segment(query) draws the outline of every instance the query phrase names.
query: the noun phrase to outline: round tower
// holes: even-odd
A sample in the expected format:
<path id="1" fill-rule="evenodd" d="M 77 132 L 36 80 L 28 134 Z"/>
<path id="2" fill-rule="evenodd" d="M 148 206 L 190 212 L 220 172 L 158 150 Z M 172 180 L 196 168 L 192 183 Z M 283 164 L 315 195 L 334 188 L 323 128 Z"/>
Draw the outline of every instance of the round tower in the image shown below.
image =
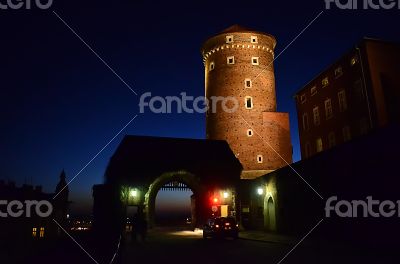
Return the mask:
<path id="1" fill-rule="evenodd" d="M 221 104 L 217 104 L 207 112 L 206 127 L 207 139 L 226 140 L 244 168 L 242 178 L 254 178 L 281 167 L 292 161 L 288 113 L 276 113 L 275 79 L 273 62 L 276 39 L 271 35 L 235 25 L 208 39 L 204 44 L 201 51 L 205 68 L 205 96 L 211 103 L 217 97 L 232 97 L 237 100 L 230 99 L 226 107 Z M 236 101 L 237 108 L 235 111 L 225 111 L 234 107 Z"/>

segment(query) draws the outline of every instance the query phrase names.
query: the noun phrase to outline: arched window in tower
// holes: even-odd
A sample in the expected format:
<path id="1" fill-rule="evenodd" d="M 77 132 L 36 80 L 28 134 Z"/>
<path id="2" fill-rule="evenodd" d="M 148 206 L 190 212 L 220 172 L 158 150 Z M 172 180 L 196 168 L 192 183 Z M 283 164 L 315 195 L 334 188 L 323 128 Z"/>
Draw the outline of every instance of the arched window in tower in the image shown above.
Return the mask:
<path id="1" fill-rule="evenodd" d="M 249 78 L 245 79 L 244 84 L 245 82 L 245 88 L 251 88 L 252 87 L 252 83 L 251 79 L 247 79 Z"/>
<path id="2" fill-rule="evenodd" d="M 251 61 L 252 63 L 252 65 L 259 65 L 259 57 L 252 57 Z"/>
<path id="3" fill-rule="evenodd" d="M 226 37 L 226 43 L 233 43 L 233 35 L 229 35 L 227 36 Z"/>
<path id="4" fill-rule="evenodd" d="M 35 227 L 33 228 L 32 229 L 32 236 L 33 238 L 37 237 L 37 228 Z"/>
<path id="5" fill-rule="evenodd" d="M 44 236 L 45 228 L 43 227 L 40 228 L 40 233 L 39 234 L 40 238 L 43 238 Z"/>
<path id="6" fill-rule="evenodd" d="M 259 163 L 263 163 L 263 156 L 261 155 L 257 155 L 257 162 Z"/>
<path id="7" fill-rule="evenodd" d="M 257 36 L 251 36 L 251 43 L 258 43 L 258 39 Z"/>
<path id="8" fill-rule="evenodd" d="M 210 62 L 209 69 L 209 71 L 211 71 L 215 69 L 215 63 L 214 62 Z"/>
<path id="9" fill-rule="evenodd" d="M 247 136 L 249 137 L 253 136 L 253 130 L 252 129 L 248 129 L 247 132 Z"/>
<path id="10" fill-rule="evenodd" d="M 253 107 L 253 101 L 252 97 L 248 96 L 246 96 L 245 99 L 245 108 L 248 109 L 252 109 Z"/>
<path id="11" fill-rule="evenodd" d="M 227 63 L 228 65 L 232 65 L 235 64 L 234 56 L 228 56 L 227 59 Z"/>

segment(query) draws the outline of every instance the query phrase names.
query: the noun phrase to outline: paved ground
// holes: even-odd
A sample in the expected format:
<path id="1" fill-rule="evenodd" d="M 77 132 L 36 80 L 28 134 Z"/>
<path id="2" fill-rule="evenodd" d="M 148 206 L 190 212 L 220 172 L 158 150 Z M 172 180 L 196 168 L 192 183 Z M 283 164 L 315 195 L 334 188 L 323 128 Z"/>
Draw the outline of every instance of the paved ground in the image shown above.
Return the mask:
<path id="1" fill-rule="evenodd" d="M 172 263 L 176 264 L 183 263 L 187 264 L 202 263 L 206 264 L 221 263 L 239 263 L 250 264 L 255 263 L 288 264 L 301 263 L 314 264 L 321 263 L 326 264 L 349 263 L 353 264 L 380 263 L 388 264 L 399 263 L 398 250 L 385 247 L 383 251 L 369 250 L 364 247 L 352 246 L 347 245 L 345 241 L 333 244 L 324 239 L 317 239 L 310 236 L 296 247 L 301 238 L 292 238 L 252 231 L 241 232 L 241 239 L 203 239 L 201 231 L 190 231 L 173 228 L 159 228 L 150 231 L 146 241 L 132 242 L 129 237 L 123 238 L 119 252 L 114 263 Z M 109 264 L 115 251 L 117 243 L 101 237 L 95 238 L 89 233 L 73 233 L 74 238 L 94 259 L 90 258 L 77 244 L 68 237 L 53 242 L 49 241 L 42 244 L 28 245 L 10 245 L 6 242 L 0 250 L 0 263 L 10 264 L 19 263 L 84 264 L 88 263 Z"/>

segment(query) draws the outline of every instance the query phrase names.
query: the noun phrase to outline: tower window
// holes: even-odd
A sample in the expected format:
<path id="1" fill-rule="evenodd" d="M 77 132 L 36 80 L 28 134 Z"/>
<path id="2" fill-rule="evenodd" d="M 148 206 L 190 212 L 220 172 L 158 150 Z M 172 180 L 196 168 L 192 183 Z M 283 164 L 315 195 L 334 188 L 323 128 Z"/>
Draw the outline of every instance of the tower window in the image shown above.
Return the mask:
<path id="1" fill-rule="evenodd" d="M 345 90 L 342 90 L 338 92 L 339 108 L 340 111 L 342 112 L 346 110 L 347 108 L 347 103 Z"/>
<path id="2" fill-rule="evenodd" d="M 211 62 L 209 66 L 209 71 L 211 71 L 215 69 L 215 63 L 213 62 Z"/>
<path id="3" fill-rule="evenodd" d="M 247 136 L 249 137 L 253 136 L 253 130 L 252 129 L 248 129 L 247 132 Z"/>
<path id="4" fill-rule="evenodd" d="M 327 77 L 323 79 L 322 82 L 322 87 L 324 87 L 328 86 L 329 82 L 329 81 L 328 77 Z"/>
<path id="5" fill-rule="evenodd" d="M 354 66 L 358 61 L 358 59 L 356 55 L 352 57 L 350 61 L 351 66 Z"/>
<path id="6" fill-rule="evenodd" d="M 231 35 L 227 36 L 226 37 L 226 43 L 233 43 L 233 36 Z"/>
<path id="7" fill-rule="evenodd" d="M 246 109 L 252 109 L 253 107 L 253 102 L 252 97 L 248 96 L 246 96 L 245 99 L 245 105 Z"/>
<path id="8" fill-rule="evenodd" d="M 261 155 L 257 155 L 257 162 L 259 163 L 263 163 L 263 156 Z"/>
<path id="9" fill-rule="evenodd" d="M 343 73 L 342 66 L 341 68 L 340 66 L 336 68 L 334 74 L 335 72 L 335 77 L 337 78 L 341 76 Z"/>
<path id="10" fill-rule="evenodd" d="M 326 119 L 329 119 L 333 117 L 332 105 L 331 100 L 332 99 L 326 99 L 325 102 L 325 111 Z"/>
<path id="11" fill-rule="evenodd" d="M 323 143 L 321 138 L 317 138 L 316 143 L 316 150 L 317 152 L 321 152 L 323 149 Z"/>
<path id="12" fill-rule="evenodd" d="M 251 79 L 245 79 L 245 88 L 251 88 L 252 87 L 252 83 Z"/>
<path id="13" fill-rule="evenodd" d="M 44 227 L 41 227 L 40 230 L 40 235 L 39 233 L 40 238 L 43 238 L 44 237 L 44 233 L 45 231 Z"/>
<path id="14" fill-rule="evenodd" d="M 306 102 L 306 96 L 307 95 L 303 94 L 300 96 L 300 100 L 302 104 Z"/>
<path id="15" fill-rule="evenodd" d="M 311 91 L 311 96 L 315 95 L 317 92 L 317 87 L 315 86 L 313 86 L 310 91 Z"/>
<path id="16" fill-rule="evenodd" d="M 37 228 L 32 228 L 32 236 L 33 238 L 37 237 Z"/>
<path id="17" fill-rule="evenodd" d="M 252 57 L 251 62 L 252 60 L 252 65 L 259 65 L 259 57 Z"/>
<path id="18" fill-rule="evenodd" d="M 318 126 L 320 124 L 320 120 L 319 109 L 318 107 L 314 107 L 313 110 L 313 115 L 314 125 Z"/>
<path id="19" fill-rule="evenodd" d="M 258 39 L 257 36 L 251 36 L 251 43 L 258 43 Z"/>
<path id="20" fill-rule="evenodd" d="M 228 57 L 227 58 L 227 64 L 229 65 L 233 65 L 235 63 L 234 56 L 230 56 Z"/>

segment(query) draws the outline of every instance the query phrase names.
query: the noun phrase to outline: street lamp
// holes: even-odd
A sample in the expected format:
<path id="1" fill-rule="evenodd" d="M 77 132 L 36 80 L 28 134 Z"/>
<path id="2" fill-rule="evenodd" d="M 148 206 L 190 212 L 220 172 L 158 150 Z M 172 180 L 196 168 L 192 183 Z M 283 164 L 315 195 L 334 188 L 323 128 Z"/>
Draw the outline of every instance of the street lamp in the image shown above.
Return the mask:
<path id="1" fill-rule="evenodd" d="M 228 192 L 224 192 L 223 195 L 224 200 L 225 199 L 228 198 L 229 195 Z"/>
<path id="2" fill-rule="evenodd" d="M 258 187 L 260 188 L 257 188 L 257 194 L 261 196 L 264 192 L 263 188 L 262 187 Z"/>

